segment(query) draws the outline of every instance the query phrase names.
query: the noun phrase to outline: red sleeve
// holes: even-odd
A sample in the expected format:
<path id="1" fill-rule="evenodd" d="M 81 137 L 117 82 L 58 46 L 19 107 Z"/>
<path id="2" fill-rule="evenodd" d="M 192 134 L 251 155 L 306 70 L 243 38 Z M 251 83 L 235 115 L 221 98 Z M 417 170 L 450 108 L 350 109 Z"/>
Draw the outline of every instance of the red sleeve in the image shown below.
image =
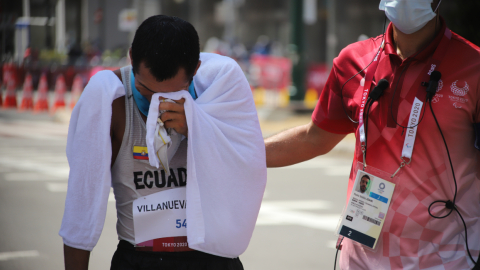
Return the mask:
<path id="1" fill-rule="evenodd" d="M 356 132 L 353 123 L 348 118 L 342 107 L 342 99 L 340 94 L 341 86 L 338 81 L 336 65 L 334 60 L 334 64 L 327 81 L 318 101 L 315 109 L 312 115 L 312 121 L 320 128 L 328 132 L 338 134 L 346 134 Z M 346 107 L 347 113 L 352 114 L 350 113 Z"/>

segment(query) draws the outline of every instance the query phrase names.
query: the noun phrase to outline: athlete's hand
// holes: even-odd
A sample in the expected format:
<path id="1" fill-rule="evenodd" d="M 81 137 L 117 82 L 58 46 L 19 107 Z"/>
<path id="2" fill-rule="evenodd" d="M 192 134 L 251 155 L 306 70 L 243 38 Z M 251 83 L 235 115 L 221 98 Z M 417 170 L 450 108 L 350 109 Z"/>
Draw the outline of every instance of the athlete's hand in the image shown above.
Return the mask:
<path id="1" fill-rule="evenodd" d="M 159 105 L 159 110 L 165 110 L 165 112 L 161 115 L 160 119 L 164 124 L 165 128 L 172 128 L 178 133 L 188 137 L 188 128 L 184 108 L 185 99 L 183 98 L 179 100 L 173 100 L 177 103 L 165 102 L 161 102 Z M 159 97 L 159 99 L 164 99 L 163 97 Z"/>

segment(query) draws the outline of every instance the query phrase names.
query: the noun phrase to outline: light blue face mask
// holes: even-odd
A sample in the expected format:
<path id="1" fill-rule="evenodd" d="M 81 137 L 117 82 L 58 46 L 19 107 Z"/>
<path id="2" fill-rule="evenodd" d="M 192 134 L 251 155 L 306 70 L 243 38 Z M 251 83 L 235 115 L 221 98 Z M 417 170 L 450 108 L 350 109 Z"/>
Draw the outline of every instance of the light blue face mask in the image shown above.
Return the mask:
<path id="1" fill-rule="evenodd" d="M 422 28 L 432 19 L 436 16 L 436 11 L 441 2 L 440 1 L 434 12 L 431 7 L 432 0 L 380 0 L 379 10 L 384 10 L 387 17 L 400 31 L 406 34 L 411 34 L 416 32 Z"/>
<path id="2" fill-rule="evenodd" d="M 136 89 L 135 84 L 135 79 L 133 71 L 131 73 L 131 86 L 134 99 L 140 111 L 144 116 L 148 117 L 148 114 L 150 103 L 147 98 L 140 94 L 140 92 Z M 197 95 L 194 86 L 193 79 L 188 90 L 193 99 L 195 100 L 197 99 Z"/>

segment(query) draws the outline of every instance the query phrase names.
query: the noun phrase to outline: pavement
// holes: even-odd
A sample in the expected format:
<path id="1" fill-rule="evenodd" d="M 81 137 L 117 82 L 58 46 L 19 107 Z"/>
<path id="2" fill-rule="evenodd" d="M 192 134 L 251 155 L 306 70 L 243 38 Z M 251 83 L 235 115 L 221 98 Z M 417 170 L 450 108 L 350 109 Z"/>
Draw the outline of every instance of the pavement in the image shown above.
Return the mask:
<path id="1" fill-rule="evenodd" d="M 63 214 L 69 168 L 65 152 L 69 115 L 69 111 L 59 112 L 53 115 L 45 114 L 20 113 L 14 110 L 0 110 L 0 269 L 63 269 L 62 239 L 58 235 Z M 334 233 L 346 199 L 347 182 L 353 156 L 354 137 L 348 136 L 331 153 L 296 165 L 275 169 L 268 169 L 268 178 L 267 187 L 255 230 L 248 249 L 240 258 L 245 268 L 250 270 L 271 269 L 279 270 L 304 269 L 308 270 L 332 268 L 334 263 L 336 237 Z M 115 230 L 116 217 L 114 199 L 110 195 L 104 229 L 101 237 L 91 256 L 89 269 L 109 269 L 110 260 L 118 242 Z M 295 126 L 306 124 L 310 121 L 310 114 L 295 114 L 283 111 L 267 111 L 260 108 L 259 115 L 262 131 L 265 137 Z"/>

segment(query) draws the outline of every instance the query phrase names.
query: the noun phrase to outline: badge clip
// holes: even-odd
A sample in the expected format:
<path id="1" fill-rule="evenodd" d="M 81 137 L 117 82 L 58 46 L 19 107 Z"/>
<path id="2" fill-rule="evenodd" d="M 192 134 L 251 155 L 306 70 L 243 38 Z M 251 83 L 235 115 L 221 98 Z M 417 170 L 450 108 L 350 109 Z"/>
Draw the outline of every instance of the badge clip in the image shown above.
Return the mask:
<path id="1" fill-rule="evenodd" d="M 401 169 L 407 165 L 409 165 L 411 163 L 412 159 L 409 159 L 409 160 L 407 163 L 403 157 L 402 158 L 401 157 L 402 161 L 399 168 L 397 169 L 391 177 L 392 178 L 396 177 L 395 176 L 400 170 Z"/>
<path id="2" fill-rule="evenodd" d="M 362 143 L 361 148 L 361 150 L 363 154 L 363 170 L 365 170 L 366 166 L 367 168 L 366 159 L 366 150 L 365 143 Z"/>

